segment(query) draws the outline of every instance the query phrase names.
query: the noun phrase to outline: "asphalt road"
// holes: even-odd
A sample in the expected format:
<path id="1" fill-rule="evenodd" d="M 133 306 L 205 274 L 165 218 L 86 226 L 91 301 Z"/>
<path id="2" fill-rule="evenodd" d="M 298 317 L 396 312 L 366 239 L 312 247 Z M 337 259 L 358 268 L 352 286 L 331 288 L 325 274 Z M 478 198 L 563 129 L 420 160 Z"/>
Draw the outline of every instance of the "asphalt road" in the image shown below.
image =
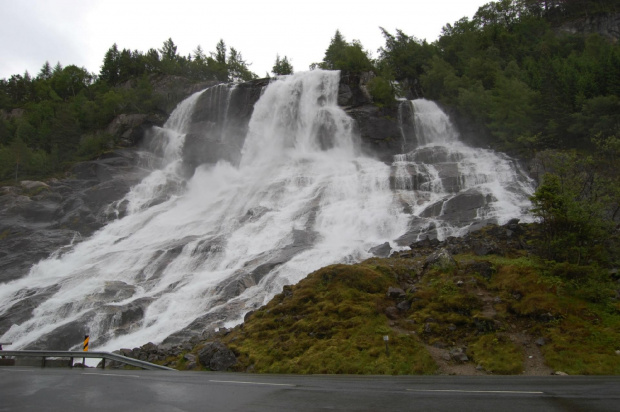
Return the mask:
<path id="1" fill-rule="evenodd" d="M 564 411 L 620 411 L 620 377 L 587 377 L 565 376 L 533 377 L 501 377 L 405 376 L 401 377 L 333 375 L 267 375 L 199 372 L 121 371 L 104 371 L 96 369 L 80 369 L 4 367 L 0 369 L 0 411 L 268 411 L 495 411 L 505 412 Z"/>

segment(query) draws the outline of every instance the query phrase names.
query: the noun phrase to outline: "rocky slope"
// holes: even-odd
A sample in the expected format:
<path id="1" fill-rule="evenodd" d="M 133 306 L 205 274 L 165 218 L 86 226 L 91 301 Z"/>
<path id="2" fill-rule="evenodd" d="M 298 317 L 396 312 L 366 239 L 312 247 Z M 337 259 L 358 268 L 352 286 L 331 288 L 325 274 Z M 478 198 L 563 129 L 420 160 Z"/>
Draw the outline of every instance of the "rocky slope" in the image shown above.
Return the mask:
<path id="1" fill-rule="evenodd" d="M 536 257 L 537 225 L 524 225 L 514 221 L 504 226 L 490 226 L 461 238 L 450 238 L 443 242 L 429 240 L 412 244 L 410 250 L 392 254 L 390 258 L 374 258 L 356 265 L 333 265 L 311 274 L 297 285 L 284 287 L 283 292 L 262 308 L 247 315 L 244 323 L 232 329 L 210 330 L 180 345 L 159 347 L 151 343 L 138 348 L 120 350 L 122 354 L 187 370 L 224 370 L 287 373 L 454 374 L 616 374 L 620 373 L 620 282 L 608 269 L 595 275 L 596 269 L 544 262 Z M 602 276 L 593 283 L 593 276 Z"/>

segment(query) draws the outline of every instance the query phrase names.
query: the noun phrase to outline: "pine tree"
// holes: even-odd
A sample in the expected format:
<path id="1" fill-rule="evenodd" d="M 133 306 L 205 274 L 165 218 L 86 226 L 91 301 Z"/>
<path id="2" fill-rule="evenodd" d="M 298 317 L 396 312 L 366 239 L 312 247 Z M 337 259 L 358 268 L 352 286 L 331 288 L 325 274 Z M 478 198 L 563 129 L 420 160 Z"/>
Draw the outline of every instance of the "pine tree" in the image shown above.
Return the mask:
<path id="1" fill-rule="evenodd" d="M 277 55 L 275 63 L 272 69 L 272 73 L 275 75 L 288 75 L 293 74 L 293 68 L 288 59 L 285 55 L 281 60 L 279 55 Z"/>

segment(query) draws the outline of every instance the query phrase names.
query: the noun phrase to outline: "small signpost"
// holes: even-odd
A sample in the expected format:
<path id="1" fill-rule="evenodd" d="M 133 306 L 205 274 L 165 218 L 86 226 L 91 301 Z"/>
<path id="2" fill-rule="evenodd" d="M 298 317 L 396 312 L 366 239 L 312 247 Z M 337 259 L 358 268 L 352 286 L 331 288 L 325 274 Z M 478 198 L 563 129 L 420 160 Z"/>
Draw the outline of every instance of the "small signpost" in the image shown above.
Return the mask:
<path id="1" fill-rule="evenodd" d="M 386 351 L 386 356 L 389 356 L 389 345 L 388 347 L 389 336 L 384 334 L 383 339 L 385 343 Z"/>
<path id="2" fill-rule="evenodd" d="M 88 351 L 89 347 L 89 335 L 85 335 L 83 346 L 83 351 L 86 352 Z M 83 358 L 83 363 L 82 361 L 83 368 L 85 365 L 85 358 Z"/>

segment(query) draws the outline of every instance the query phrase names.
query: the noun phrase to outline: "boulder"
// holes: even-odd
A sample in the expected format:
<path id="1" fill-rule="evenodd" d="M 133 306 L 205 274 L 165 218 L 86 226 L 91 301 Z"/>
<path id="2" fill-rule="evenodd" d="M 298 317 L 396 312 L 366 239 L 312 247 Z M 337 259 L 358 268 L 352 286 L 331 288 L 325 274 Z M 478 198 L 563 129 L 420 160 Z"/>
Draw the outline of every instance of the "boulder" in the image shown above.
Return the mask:
<path id="1" fill-rule="evenodd" d="M 218 341 L 214 342 L 208 342 L 199 353 L 198 356 L 199 362 L 205 367 L 214 371 L 225 371 L 236 364 L 237 360 L 233 352 L 222 343 Z"/>
<path id="2" fill-rule="evenodd" d="M 388 289 L 387 296 L 393 299 L 402 298 L 406 297 L 406 293 L 403 289 L 395 287 L 389 287 Z"/>
<path id="3" fill-rule="evenodd" d="M 446 270 L 456 266 L 456 262 L 450 253 L 446 248 L 441 248 L 433 253 L 425 259 L 424 268 L 426 269 L 432 266 L 436 266 L 442 270 Z"/>
<path id="4" fill-rule="evenodd" d="M 390 253 L 391 253 L 392 249 L 388 241 L 382 244 L 374 247 L 373 247 L 368 250 L 368 252 L 378 257 L 389 257 Z"/>
<path id="5" fill-rule="evenodd" d="M 458 363 L 463 363 L 468 361 L 469 359 L 465 352 L 466 351 L 462 348 L 458 347 L 459 348 L 454 348 L 449 351 L 450 358 L 454 361 Z"/>

